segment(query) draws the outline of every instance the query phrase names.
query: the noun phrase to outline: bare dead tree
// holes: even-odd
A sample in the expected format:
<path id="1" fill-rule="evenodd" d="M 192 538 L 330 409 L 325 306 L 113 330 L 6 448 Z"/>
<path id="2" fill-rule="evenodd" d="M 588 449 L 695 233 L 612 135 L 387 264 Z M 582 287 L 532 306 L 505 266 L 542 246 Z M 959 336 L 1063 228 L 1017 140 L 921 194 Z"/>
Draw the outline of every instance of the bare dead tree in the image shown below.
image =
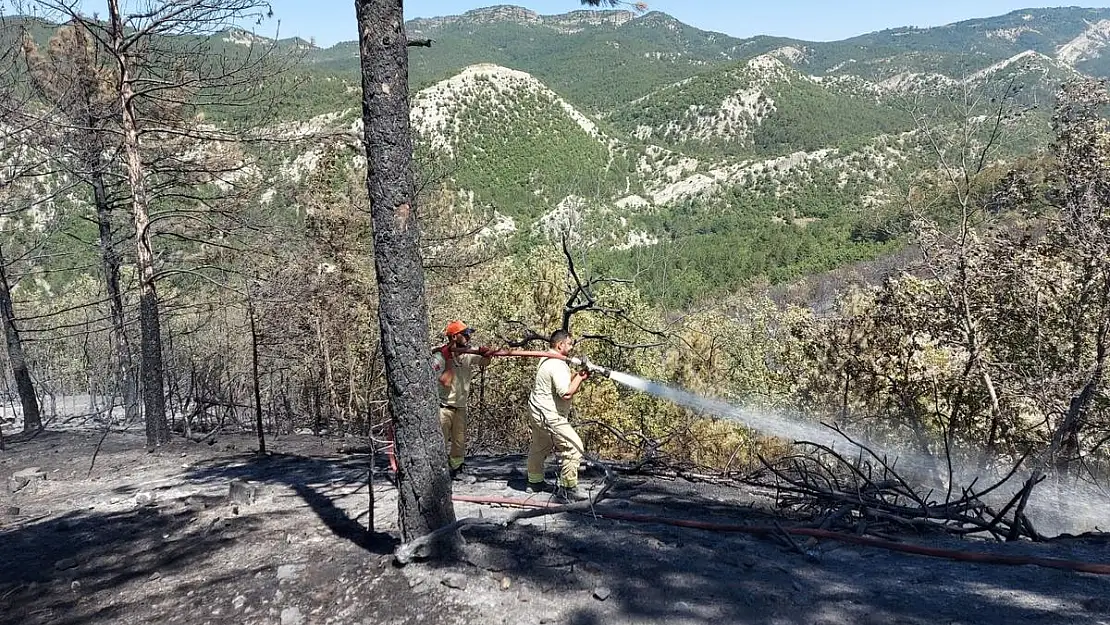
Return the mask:
<path id="1" fill-rule="evenodd" d="M 963 84 L 938 107 L 923 107 L 914 102 L 908 109 L 918 133 L 930 155 L 935 172 L 941 182 L 935 193 L 909 194 L 920 198 L 919 204 L 909 207 L 918 224 L 924 270 L 944 290 L 948 303 L 947 309 L 959 342 L 968 354 L 961 379 L 965 382 L 955 388 L 947 425 L 949 437 L 956 433 L 961 422 L 961 411 L 967 408 L 970 380 L 978 378 L 989 399 L 990 414 L 986 447 L 987 455 L 994 454 L 1004 417 L 994 374 L 989 366 L 991 337 L 983 336 L 979 317 L 985 313 L 976 305 L 974 294 L 977 288 L 970 268 L 982 228 L 990 216 L 984 201 L 977 193 L 980 179 L 997 156 L 1014 125 L 1028 110 L 1015 102 L 1023 86 L 1012 78 L 1004 83 L 978 88 Z M 953 198 L 956 206 L 955 225 L 952 229 L 939 226 L 930 212 L 938 210 L 936 204 Z"/>
<path id="2" fill-rule="evenodd" d="M 661 331 L 647 327 L 637 320 L 631 318 L 625 309 L 601 305 L 595 294 L 596 286 L 603 284 L 631 284 L 632 280 L 601 276 L 595 276 L 583 281 L 576 266 L 565 235 L 562 239 L 562 250 L 573 285 L 564 307 L 562 315 L 562 329 L 569 331 L 573 315 L 587 311 L 605 316 L 609 316 L 634 327 L 641 332 L 659 339 L 665 338 L 665 334 Z M 581 338 L 585 340 L 599 340 L 621 349 L 642 349 L 661 346 L 661 341 L 638 344 L 624 344 L 618 343 L 608 336 L 585 334 Z"/>
<path id="3" fill-rule="evenodd" d="M 546 285 L 548 289 L 561 292 L 562 303 L 558 321 L 558 328 L 570 332 L 574 317 L 589 314 L 612 318 L 645 335 L 661 339 L 665 337 L 665 332 L 647 326 L 641 321 L 633 318 L 628 311 L 621 307 L 607 305 L 603 297 L 597 295 L 597 288 L 604 285 L 633 284 L 632 280 L 603 275 L 585 276 L 576 262 L 565 233 L 561 238 L 561 253 L 565 262 L 566 280 L 557 280 L 558 284 Z M 498 338 L 510 347 L 522 347 L 547 341 L 550 335 L 536 329 L 535 321 L 522 319 L 507 319 L 503 323 L 514 332 Z M 615 340 L 612 336 L 586 333 L 578 338 L 583 341 L 596 341 L 617 349 L 630 350 L 647 349 L 663 345 L 662 340 L 639 343 L 626 343 Z"/>
<path id="4" fill-rule="evenodd" d="M 135 40 L 128 38 L 118 0 L 108 0 L 110 43 L 108 48 L 118 65 L 118 95 L 120 103 L 122 142 L 125 158 L 136 244 L 136 264 L 140 279 L 140 301 L 142 372 L 147 443 L 149 447 L 158 447 L 168 442 L 170 433 L 166 417 L 165 407 L 161 329 L 157 291 L 154 279 L 154 256 L 149 227 L 150 202 L 146 177 L 142 162 L 139 126 L 132 62 L 128 50 Z"/>
<path id="5" fill-rule="evenodd" d="M 98 230 L 98 240 L 104 284 L 107 292 L 118 371 L 127 422 L 137 420 L 141 414 L 139 386 L 127 325 L 120 280 L 121 256 L 118 246 L 115 210 L 123 201 L 120 176 L 114 155 L 119 149 L 119 100 L 112 95 L 116 78 L 102 60 L 102 52 L 93 42 L 85 29 L 72 25 L 60 28 L 51 39 L 45 52 L 40 50 L 30 37 L 25 37 L 23 46 L 31 85 L 40 99 L 51 104 L 66 121 L 59 131 L 64 137 L 58 143 L 65 156 L 58 159 L 64 168 L 84 182 L 90 191 Z"/>
<path id="6" fill-rule="evenodd" d="M 19 88 L 19 75 L 21 71 L 16 53 L 10 49 L 0 53 L 0 102 L 4 113 L 0 128 L 0 220 L 9 221 L 36 204 L 33 200 L 23 202 L 20 186 L 43 174 L 45 159 L 37 149 L 38 143 L 34 137 L 41 135 L 43 129 L 32 112 L 33 103 Z M 22 407 L 24 431 L 30 433 L 42 429 L 43 425 L 38 399 L 31 376 L 13 302 L 9 272 L 9 262 L 0 243 L 0 321 L 4 329 L 6 349 Z M 0 37 L 7 39 L 11 37 L 11 26 L 6 19 L 0 18 Z"/>
<path id="7" fill-rule="evenodd" d="M 31 433 L 42 429 L 43 424 L 38 400 L 30 374 L 27 360 L 17 324 L 12 300 L 10 284 L 6 267 L 6 262 L 0 244 L 0 320 L 3 324 L 8 357 L 21 403 L 25 433 Z"/>
<path id="8" fill-rule="evenodd" d="M 261 456 L 266 454 L 264 423 L 259 368 L 259 343 L 260 339 L 256 321 L 254 301 L 248 287 L 246 295 L 248 321 L 250 330 L 252 386 L 254 399 L 254 406 L 256 422 L 255 424 L 258 441 L 258 452 Z"/>

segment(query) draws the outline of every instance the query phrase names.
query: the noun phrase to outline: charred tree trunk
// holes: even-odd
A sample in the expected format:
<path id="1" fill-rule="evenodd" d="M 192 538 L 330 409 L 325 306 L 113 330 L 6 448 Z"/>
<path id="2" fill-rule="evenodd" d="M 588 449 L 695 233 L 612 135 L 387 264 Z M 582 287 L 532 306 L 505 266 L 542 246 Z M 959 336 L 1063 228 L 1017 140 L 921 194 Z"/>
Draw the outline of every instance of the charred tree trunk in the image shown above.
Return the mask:
<path id="1" fill-rule="evenodd" d="M 285 418 L 285 422 L 291 424 L 295 424 L 294 412 L 288 392 L 288 388 L 286 381 L 285 373 L 282 371 L 280 387 L 282 390 L 281 396 L 283 411 Z M 281 425 L 272 418 L 272 425 L 275 429 L 279 433 Z"/>
<path id="2" fill-rule="evenodd" d="M 258 345 L 259 341 L 253 304 L 248 292 L 247 307 L 251 337 L 252 359 L 252 372 L 256 427 L 259 447 L 257 452 L 261 455 L 266 455 L 263 412 L 260 385 Z"/>
<path id="3" fill-rule="evenodd" d="M 409 115 L 408 62 L 402 0 L 355 0 L 359 31 L 363 94 L 363 117 L 368 170 L 367 176 L 379 297 L 379 320 L 391 415 L 396 427 L 396 453 L 400 464 L 398 478 L 398 513 L 402 539 L 407 542 L 455 521 L 445 450 L 436 414 L 435 380 L 427 358 L 428 319 L 424 291 L 425 282 L 419 243 Z"/>
<path id="4" fill-rule="evenodd" d="M 37 431 L 43 428 L 40 408 L 28 367 L 16 321 L 5 259 L 2 250 L 0 250 L 0 314 L 4 328 L 7 350 L 22 408 L 24 433 Z"/>
<path id="5" fill-rule="evenodd" d="M 148 447 L 156 447 L 169 442 L 169 429 L 165 409 L 159 311 L 157 297 L 152 278 L 145 278 L 140 299 L 141 347 L 144 416 Z"/>
<path id="6" fill-rule="evenodd" d="M 320 437 L 323 431 L 322 412 L 320 404 L 320 395 L 318 381 L 314 376 L 311 388 L 305 386 L 306 405 L 313 416 L 314 432 L 314 436 Z"/>
<path id="7" fill-rule="evenodd" d="M 119 91 L 121 110 L 122 141 L 126 158 L 127 177 L 129 182 L 136 243 L 136 266 L 140 281 L 140 311 L 142 372 L 144 415 L 148 447 L 158 447 L 168 442 L 170 433 L 166 417 L 158 298 L 154 278 L 154 260 L 149 229 L 149 203 L 141 158 L 132 83 L 131 68 L 125 44 L 123 24 L 118 0 L 109 0 L 108 4 L 112 43 L 112 51 L 119 66 Z"/>
<path id="8" fill-rule="evenodd" d="M 112 225 L 112 207 L 107 191 L 103 170 L 103 163 L 99 155 L 101 149 L 98 145 L 86 158 L 89 171 L 89 183 L 92 188 L 94 204 L 96 208 L 102 268 L 109 302 L 118 365 L 118 373 L 122 390 L 126 419 L 129 423 L 138 419 L 141 414 L 138 378 L 135 374 L 133 354 L 127 335 L 123 301 L 120 286 L 120 258 L 115 248 Z M 90 120 L 90 127 L 95 120 Z"/>

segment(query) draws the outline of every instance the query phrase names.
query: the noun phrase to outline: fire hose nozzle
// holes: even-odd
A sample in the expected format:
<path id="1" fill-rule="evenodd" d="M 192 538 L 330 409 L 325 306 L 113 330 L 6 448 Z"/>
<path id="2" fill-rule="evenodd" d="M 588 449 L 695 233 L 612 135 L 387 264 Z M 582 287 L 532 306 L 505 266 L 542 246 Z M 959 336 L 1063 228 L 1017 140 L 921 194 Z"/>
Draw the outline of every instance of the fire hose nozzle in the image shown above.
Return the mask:
<path id="1" fill-rule="evenodd" d="M 609 369 L 596 364 L 589 361 L 587 358 L 570 357 L 567 358 L 567 362 L 580 370 L 586 371 L 592 374 L 602 375 L 606 377 L 610 376 L 611 372 Z"/>
<path id="2" fill-rule="evenodd" d="M 601 375 L 605 377 L 610 377 L 611 373 L 611 370 L 605 367 L 592 363 L 587 360 L 585 363 L 585 369 L 592 374 L 596 374 Z"/>

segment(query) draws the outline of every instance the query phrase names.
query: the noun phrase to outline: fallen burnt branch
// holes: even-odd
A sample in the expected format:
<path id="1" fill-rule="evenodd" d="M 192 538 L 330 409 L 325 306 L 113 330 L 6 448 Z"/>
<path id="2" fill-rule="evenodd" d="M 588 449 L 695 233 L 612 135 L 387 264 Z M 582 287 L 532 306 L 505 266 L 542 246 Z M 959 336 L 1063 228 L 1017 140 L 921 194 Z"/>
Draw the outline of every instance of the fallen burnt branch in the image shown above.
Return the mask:
<path id="1" fill-rule="evenodd" d="M 736 470 L 726 471 L 701 466 L 691 462 L 681 462 L 668 457 L 659 456 L 640 459 L 631 463 L 613 466 L 613 470 L 621 474 L 655 478 L 669 480 L 683 480 L 695 483 L 704 483 L 722 486 L 740 487 L 751 482 L 752 474 Z"/>
<path id="2" fill-rule="evenodd" d="M 1037 472 L 997 511 L 986 503 L 985 497 L 1011 482 L 1026 458 L 1022 457 L 1004 477 L 984 487 L 977 487 L 975 482 L 960 489 L 949 488 L 943 501 L 933 500 L 933 490 L 925 491 L 890 461 L 863 444 L 855 441 L 835 426 L 828 426 L 859 449 L 856 457 L 848 457 L 826 445 L 803 441 L 795 444 L 803 450 L 771 462 L 760 456 L 760 460 L 767 470 L 751 483 L 774 489 L 779 507 L 813 519 L 813 527 L 854 531 L 878 535 L 884 531 L 940 531 L 956 535 L 988 534 L 999 540 L 1044 540 L 1023 512 L 1031 491 L 1044 477 Z"/>

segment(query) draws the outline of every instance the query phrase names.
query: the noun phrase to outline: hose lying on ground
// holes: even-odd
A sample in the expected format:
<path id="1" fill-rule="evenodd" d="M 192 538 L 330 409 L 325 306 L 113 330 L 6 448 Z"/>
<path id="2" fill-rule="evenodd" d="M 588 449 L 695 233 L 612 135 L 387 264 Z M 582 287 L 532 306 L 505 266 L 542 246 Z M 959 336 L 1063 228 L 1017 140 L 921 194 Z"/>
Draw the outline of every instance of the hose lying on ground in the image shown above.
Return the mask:
<path id="1" fill-rule="evenodd" d="M 1050 568 L 1104 575 L 1110 575 L 1110 564 L 1020 555 L 996 554 L 981 552 L 930 547 L 812 528 L 786 528 L 714 523 L 688 519 L 680 519 L 615 511 L 602 511 L 595 508 L 590 513 L 594 516 L 606 519 L 661 524 L 713 531 L 745 533 L 755 535 L 771 535 L 784 533 L 826 539 L 886 549 L 893 551 L 968 562 L 1002 565 L 1033 565 Z M 531 500 L 497 497 L 482 497 L 462 495 L 454 495 L 453 501 L 483 504 L 538 508 L 552 507 L 549 503 Z"/>

